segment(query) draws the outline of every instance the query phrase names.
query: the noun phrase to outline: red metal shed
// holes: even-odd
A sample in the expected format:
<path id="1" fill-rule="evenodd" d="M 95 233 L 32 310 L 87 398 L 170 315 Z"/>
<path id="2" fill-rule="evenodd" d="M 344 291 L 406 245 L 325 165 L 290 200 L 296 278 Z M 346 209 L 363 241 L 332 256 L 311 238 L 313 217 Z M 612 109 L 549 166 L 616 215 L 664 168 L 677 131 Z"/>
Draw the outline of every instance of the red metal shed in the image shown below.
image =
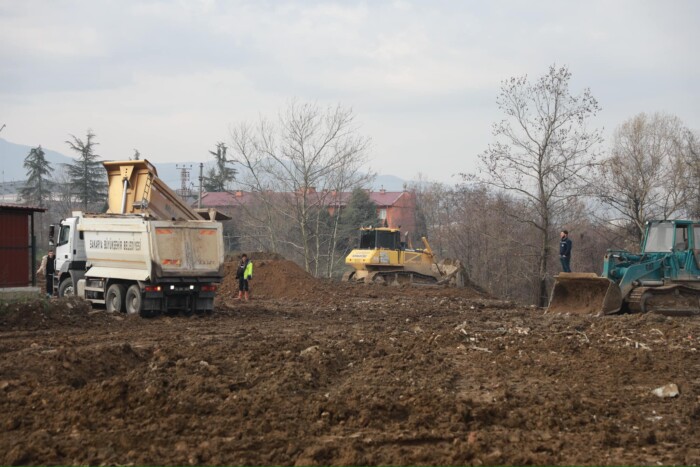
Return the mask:
<path id="1" fill-rule="evenodd" d="M 34 231 L 34 212 L 46 212 L 45 208 L 7 204 L 0 204 L 0 288 L 17 287 L 23 287 L 36 284 L 35 270 L 36 258 L 36 249 Z"/>

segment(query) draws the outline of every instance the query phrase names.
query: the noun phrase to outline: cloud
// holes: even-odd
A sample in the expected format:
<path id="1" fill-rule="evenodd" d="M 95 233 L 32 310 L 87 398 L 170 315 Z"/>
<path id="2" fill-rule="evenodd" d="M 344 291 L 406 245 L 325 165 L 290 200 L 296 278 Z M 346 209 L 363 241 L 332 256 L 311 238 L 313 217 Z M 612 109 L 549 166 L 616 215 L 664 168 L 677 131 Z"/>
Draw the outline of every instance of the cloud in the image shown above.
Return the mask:
<path id="1" fill-rule="evenodd" d="M 453 172 L 470 171 L 490 138 L 490 123 L 500 117 L 494 103 L 500 81 L 514 75 L 540 76 L 553 63 L 570 65 L 574 93 L 589 86 L 605 108 L 598 122 L 610 129 L 640 110 L 676 113 L 693 127 L 700 127 L 700 105 L 695 88 L 700 68 L 693 49 L 700 39 L 694 23 L 700 15 L 700 3 L 685 0 L 665 3 L 631 1 L 609 2 L 432 1 L 373 1 L 369 2 L 181 0 L 0 1 L 0 117 L 9 123 L 4 137 L 21 142 L 59 148 L 68 133 L 80 133 L 91 126 L 102 139 L 101 149 L 112 157 L 137 147 L 157 160 L 181 161 L 207 157 L 206 149 L 228 135 L 228 125 L 263 114 L 271 117 L 292 97 L 324 103 L 339 102 L 354 109 L 364 132 L 374 140 L 375 167 L 407 178 L 420 171 L 446 180 Z"/>

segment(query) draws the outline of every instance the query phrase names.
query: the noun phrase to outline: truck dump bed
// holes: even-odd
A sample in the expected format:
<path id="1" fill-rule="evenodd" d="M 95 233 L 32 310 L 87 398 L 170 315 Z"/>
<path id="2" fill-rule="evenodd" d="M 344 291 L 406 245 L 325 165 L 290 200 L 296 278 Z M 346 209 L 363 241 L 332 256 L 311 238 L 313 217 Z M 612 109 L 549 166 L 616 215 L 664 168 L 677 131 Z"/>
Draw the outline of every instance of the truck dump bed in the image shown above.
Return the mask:
<path id="1" fill-rule="evenodd" d="M 141 215 L 104 215 L 85 215 L 81 221 L 79 229 L 84 236 L 88 269 L 85 277 L 107 277 L 119 279 L 156 282 L 168 278 L 176 278 L 180 280 L 220 280 L 223 275 L 224 251 L 221 223 L 206 221 L 175 221 L 151 220 Z"/>

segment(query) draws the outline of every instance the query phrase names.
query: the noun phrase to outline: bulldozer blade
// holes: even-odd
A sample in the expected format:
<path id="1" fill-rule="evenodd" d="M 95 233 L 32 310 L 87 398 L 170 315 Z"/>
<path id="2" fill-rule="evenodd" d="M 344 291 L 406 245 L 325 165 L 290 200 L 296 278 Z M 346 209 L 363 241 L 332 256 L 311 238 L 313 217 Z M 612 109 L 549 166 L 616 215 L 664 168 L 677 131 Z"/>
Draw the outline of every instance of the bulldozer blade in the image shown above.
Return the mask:
<path id="1" fill-rule="evenodd" d="M 613 314 L 619 311 L 622 305 L 622 295 L 618 285 L 604 277 L 600 277 L 593 273 L 562 273 L 555 277 L 555 282 L 552 291 L 549 305 L 546 312 L 599 315 Z"/>

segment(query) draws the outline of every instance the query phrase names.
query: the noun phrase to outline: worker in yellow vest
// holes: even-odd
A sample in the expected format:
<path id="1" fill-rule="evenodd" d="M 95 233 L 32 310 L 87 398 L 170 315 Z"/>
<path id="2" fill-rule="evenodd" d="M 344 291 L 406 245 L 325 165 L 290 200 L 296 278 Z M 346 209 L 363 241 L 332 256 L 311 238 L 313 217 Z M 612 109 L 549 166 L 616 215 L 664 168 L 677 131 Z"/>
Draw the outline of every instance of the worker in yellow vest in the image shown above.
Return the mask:
<path id="1" fill-rule="evenodd" d="M 248 258 L 246 254 L 242 254 L 241 259 L 236 272 L 236 277 L 239 281 L 239 289 L 238 300 L 243 299 L 247 301 L 250 299 L 250 288 L 249 281 L 252 280 L 253 272 L 253 263 Z"/>

